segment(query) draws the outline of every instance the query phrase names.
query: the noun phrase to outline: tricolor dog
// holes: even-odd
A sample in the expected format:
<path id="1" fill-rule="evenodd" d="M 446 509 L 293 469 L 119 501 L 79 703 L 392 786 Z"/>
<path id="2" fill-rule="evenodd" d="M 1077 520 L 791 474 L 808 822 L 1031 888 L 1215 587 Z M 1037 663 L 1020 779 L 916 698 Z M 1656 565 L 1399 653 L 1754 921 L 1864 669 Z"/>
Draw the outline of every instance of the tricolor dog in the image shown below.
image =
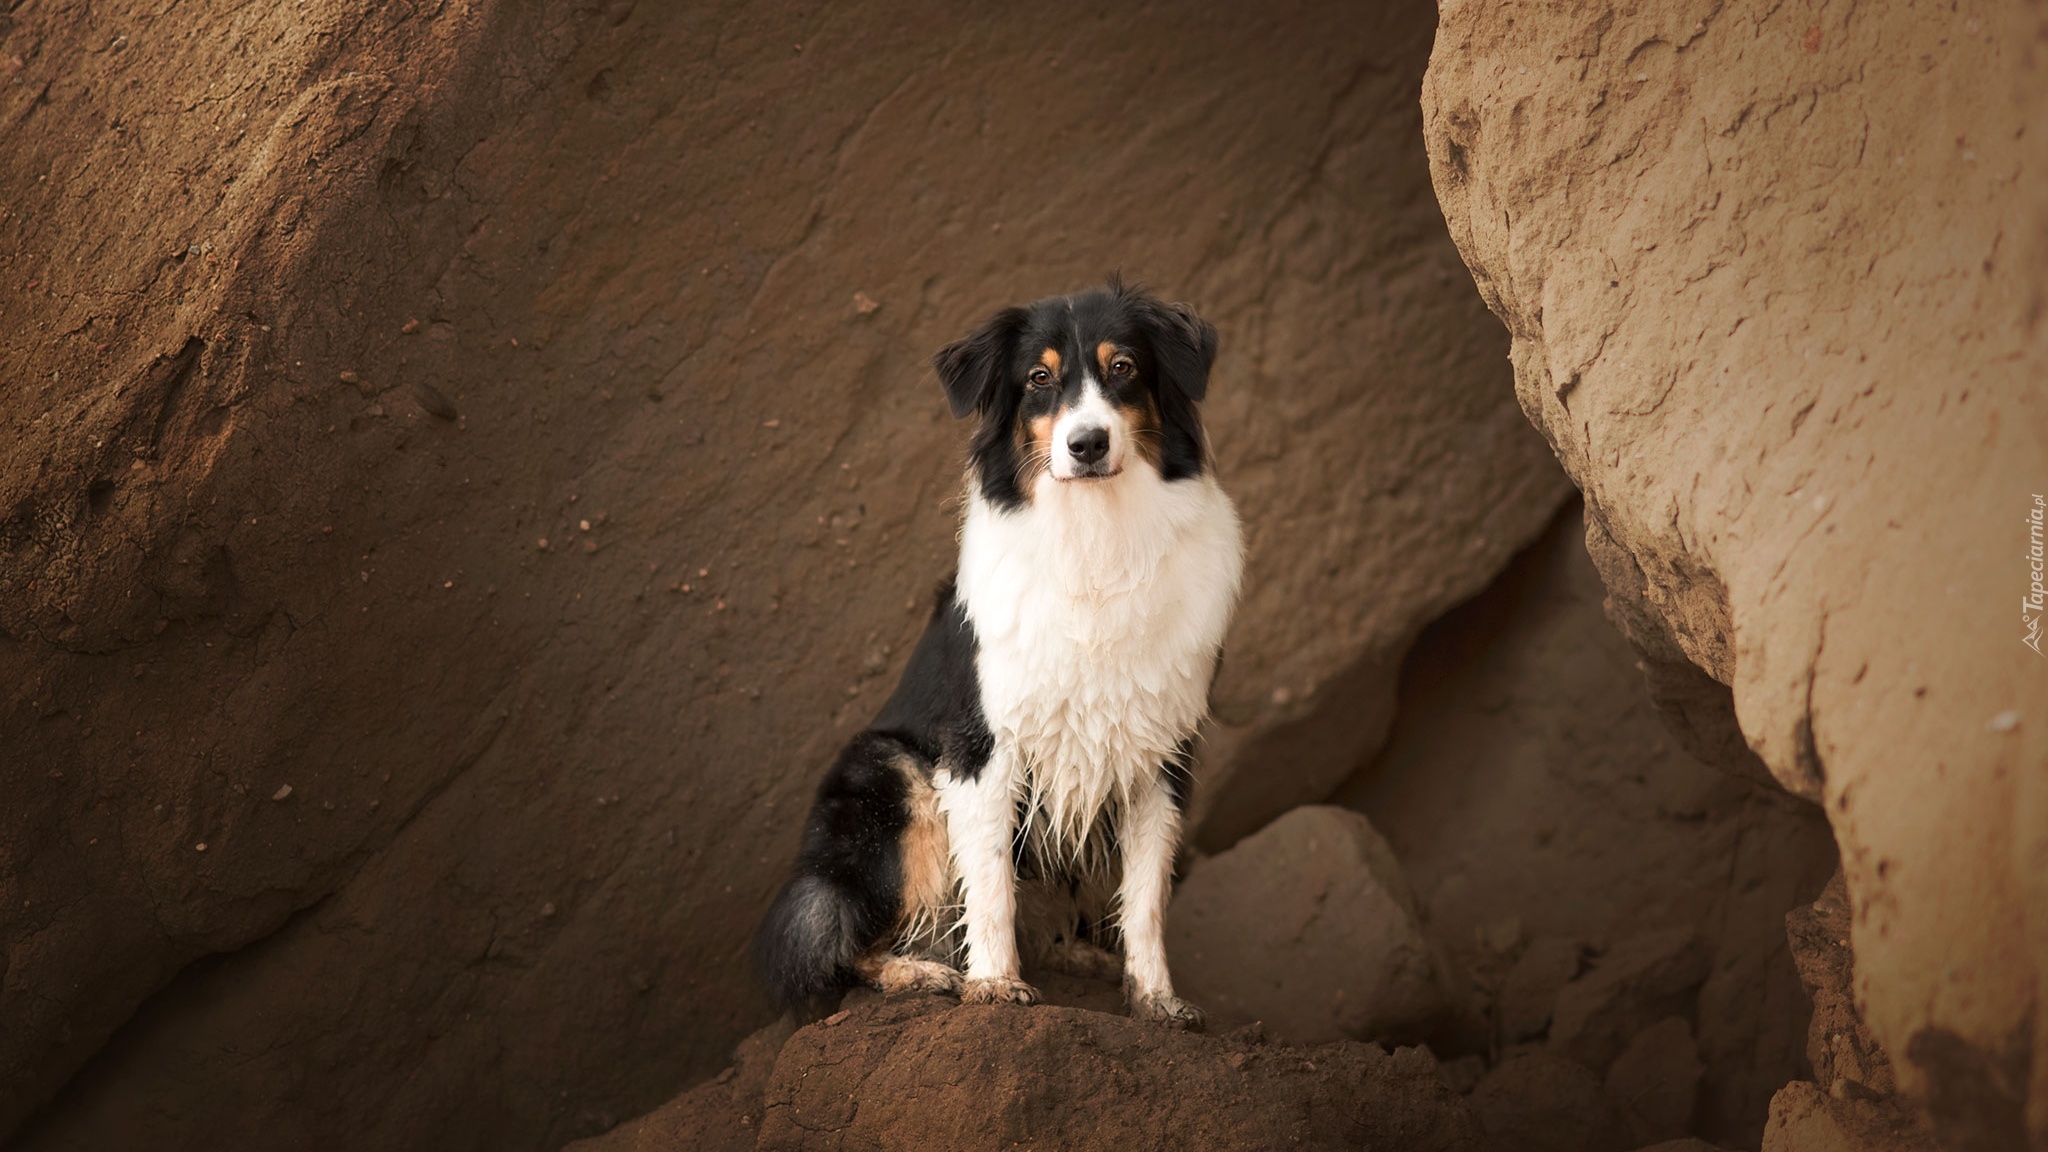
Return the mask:
<path id="1" fill-rule="evenodd" d="M 757 952 L 773 992 L 786 1006 L 816 1005 L 848 984 L 958 992 L 965 1003 L 1034 1003 L 1038 993 L 1022 979 L 1019 946 L 1053 966 L 1111 974 L 1118 961 L 1104 946 L 1121 942 L 1124 989 L 1133 1016 L 1199 1028 L 1201 1011 L 1175 996 L 1164 950 L 1164 919 L 1190 774 L 1191 750 L 1239 587 L 1243 555 L 1237 514 L 1216 481 L 1199 412 L 1216 350 L 1216 330 L 1185 305 L 1167 304 L 1112 280 L 1108 287 L 1003 310 L 934 359 L 954 416 L 979 420 L 969 451 L 959 565 L 890 699 L 830 767 L 808 819 L 796 868 L 762 925 Z"/>

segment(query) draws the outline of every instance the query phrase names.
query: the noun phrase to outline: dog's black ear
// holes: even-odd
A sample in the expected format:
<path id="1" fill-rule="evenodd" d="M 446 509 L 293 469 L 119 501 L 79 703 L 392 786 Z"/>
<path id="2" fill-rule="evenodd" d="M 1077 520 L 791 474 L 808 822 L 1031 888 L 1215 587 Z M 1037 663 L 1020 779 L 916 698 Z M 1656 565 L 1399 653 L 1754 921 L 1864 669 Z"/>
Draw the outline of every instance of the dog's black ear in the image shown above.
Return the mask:
<path id="1" fill-rule="evenodd" d="M 1168 304 L 1147 300 L 1143 311 L 1162 385 L 1176 388 L 1191 401 L 1199 401 L 1204 398 L 1218 346 L 1218 335 L 1215 327 L 1197 315 L 1189 305 L 1182 303 Z"/>
<path id="2" fill-rule="evenodd" d="M 934 367 L 944 388 L 952 414 L 957 420 L 985 407 L 993 400 L 1003 383 L 1003 374 L 1028 314 L 1023 309 L 1012 307 L 996 313 L 974 332 L 940 350 L 934 357 Z"/>

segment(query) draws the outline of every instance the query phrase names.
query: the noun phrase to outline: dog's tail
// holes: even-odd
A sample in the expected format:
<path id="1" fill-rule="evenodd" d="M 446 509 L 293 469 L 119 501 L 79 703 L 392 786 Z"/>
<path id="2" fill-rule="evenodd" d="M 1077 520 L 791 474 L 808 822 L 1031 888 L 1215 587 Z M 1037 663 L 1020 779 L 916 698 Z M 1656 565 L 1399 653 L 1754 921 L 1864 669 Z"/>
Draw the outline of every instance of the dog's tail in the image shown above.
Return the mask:
<path id="1" fill-rule="evenodd" d="M 762 976 L 779 1005 L 805 1012 L 828 1007 L 827 1000 L 860 979 L 855 964 L 879 943 L 901 914 L 901 838 L 909 819 L 906 796 L 923 763 L 914 747 L 897 734 L 870 729 L 851 739 L 821 782 L 808 819 L 794 875 L 773 902 L 756 938 L 756 956 Z"/>
<path id="2" fill-rule="evenodd" d="M 853 965 L 864 947 L 863 919 L 858 902 L 823 876 L 803 873 L 788 881 L 770 908 L 756 937 L 755 950 L 760 972 L 778 1006 L 801 1011 L 819 1008 L 827 998 L 856 981 Z"/>

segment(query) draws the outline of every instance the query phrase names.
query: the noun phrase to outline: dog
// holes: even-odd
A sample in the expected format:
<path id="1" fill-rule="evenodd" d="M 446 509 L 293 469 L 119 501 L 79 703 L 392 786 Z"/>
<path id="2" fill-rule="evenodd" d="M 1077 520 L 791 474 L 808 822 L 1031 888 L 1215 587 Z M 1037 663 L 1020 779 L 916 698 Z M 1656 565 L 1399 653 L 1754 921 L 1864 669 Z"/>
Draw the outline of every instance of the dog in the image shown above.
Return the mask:
<path id="1" fill-rule="evenodd" d="M 958 993 L 963 1003 L 1036 1003 L 1039 993 L 1022 978 L 1019 937 L 1048 965 L 1121 979 L 1132 1016 L 1198 1030 L 1202 1012 L 1173 993 L 1163 930 L 1183 812 L 1191 789 L 1192 751 L 1241 581 L 1243 544 L 1236 511 L 1218 483 L 1199 412 L 1217 350 L 1217 330 L 1184 304 L 1168 304 L 1112 278 L 1106 287 L 1002 310 L 933 359 L 954 418 L 978 418 L 968 453 L 959 561 L 891 697 L 831 765 L 808 817 L 794 874 L 773 903 L 757 938 L 757 959 L 779 1004 L 818 1011 L 848 985 Z"/>

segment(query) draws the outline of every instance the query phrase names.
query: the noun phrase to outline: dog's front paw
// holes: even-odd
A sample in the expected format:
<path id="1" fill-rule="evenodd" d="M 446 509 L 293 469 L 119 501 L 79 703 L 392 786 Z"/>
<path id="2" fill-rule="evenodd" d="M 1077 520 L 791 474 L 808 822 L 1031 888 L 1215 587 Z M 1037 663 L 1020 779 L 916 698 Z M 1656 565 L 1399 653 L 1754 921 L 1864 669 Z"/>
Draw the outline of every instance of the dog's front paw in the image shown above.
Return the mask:
<path id="1" fill-rule="evenodd" d="M 966 979 L 961 991 L 961 1003 L 966 1004 L 1004 1004 L 1032 1005 L 1039 1002 L 1040 996 L 1035 988 L 1019 979 L 1003 977 Z"/>
<path id="2" fill-rule="evenodd" d="M 1132 996 L 1130 1003 L 1130 1014 L 1132 1018 L 1163 1024 L 1178 1030 L 1201 1031 L 1205 1028 L 1205 1014 L 1191 1003 L 1172 995 Z"/>

